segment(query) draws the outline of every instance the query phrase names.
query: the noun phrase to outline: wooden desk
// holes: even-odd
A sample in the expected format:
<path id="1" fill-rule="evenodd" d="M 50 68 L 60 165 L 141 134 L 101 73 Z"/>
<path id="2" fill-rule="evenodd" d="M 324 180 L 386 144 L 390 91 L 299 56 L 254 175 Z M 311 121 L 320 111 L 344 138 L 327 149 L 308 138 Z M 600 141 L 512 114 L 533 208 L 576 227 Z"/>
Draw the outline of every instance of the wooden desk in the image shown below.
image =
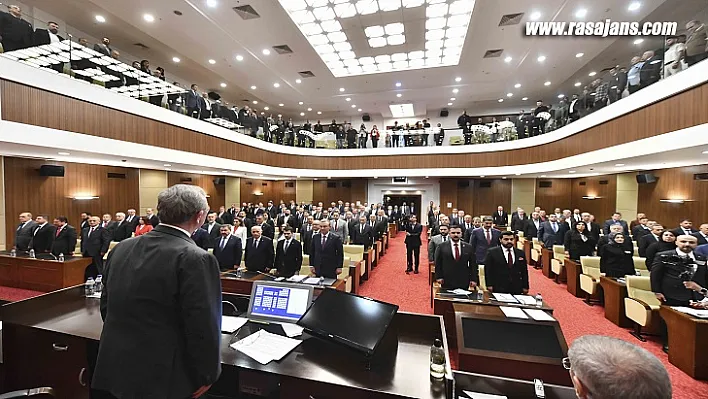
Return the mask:
<path id="1" fill-rule="evenodd" d="M 49 292 L 84 283 L 84 274 L 86 267 L 92 263 L 92 258 L 74 257 L 68 257 L 63 263 L 54 260 L 36 259 L 25 257 L 10 257 L 8 252 L 4 251 L 0 253 L 0 285 L 4 286 L 38 291 Z M 50 257 L 50 254 L 39 254 L 43 257 Z"/>
<path id="2" fill-rule="evenodd" d="M 529 381 L 464 372 L 455 370 L 453 373 L 453 378 L 455 382 L 455 398 L 464 398 L 468 396 L 463 393 L 467 391 L 504 396 L 510 399 L 523 399 L 536 398 L 534 381 Z M 552 384 L 544 383 L 544 389 L 545 399 L 577 399 L 574 388 Z"/>
<path id="3" fill-rule="evenodd" d="M 447 356 L 446 378 L 441 382 L 431 382 L 429 375 L 429 350 L 434 339 L 441 338 L 447 354 L 444 326 L 441 317 L 399 312 L 390 327 L 397 341 L 396 351 L 391 354 L 391 365 L 373 365 L 368 371 L 360 358 L 342 346 L 323 341 L 305 333 L 301 338 L 303 342 L 282 360 L 263 365 L 228 346 L 233 337 L 222 333 L 221 357 L 222 374 L 209 393 L 231 397 L 241 397 L 238 391 L 246 385 L 257 385 L 264 390 L 273 389 L 273 397 L 285 399 L 334 398 L 409 398 L 438 399 L 452 393 L 452 374 Z M 83 287 L 75 287 L 1 307 L 0 317 L 3 321 L 4 364 L 8 371 L 5 389 L 11 390 L 29 386 L 54 386 L 58 399 L 88 399 L 88 388 L 80 385 L 80 378 L 88 367 L 87 357 L 96 350 L 102 327 L 98 300 L 83 298 Z M 65 350 L 53 350 L 53 344 L 69 347 Z"/>
<path id="4" fill-rule="evenodd" d="M 529 265 L 530 266 L 534 266 L 533 262 L 534 262 L 531 257 L 531 251 L 533 244 L 531 240 L 529 239 L 525 239 L 523 243 L 523 251 Z"/>
<path id="5" fill-rule="evenodd" d="M 390 237 L 393 238 L 397 236 L 398 229 L 396 223 L 389 223 L 388 225 L 388 229 Z"/>
<path id="6" fill-rule="evenodd" d="M 366 269 L 364 274 L 365 275 L 361 276 L 364 281 L 368 280 L 371 274 L 373 257 L 373 250 L 374 249 L 370 248 L 369 249 L 364 251 L 364 260 Z"/>
<path id="7" fill-rule="evenodd" d="M 546 248 L 542 248 L 541 253 L 542 271 L 543 275 L 549 278 L 553 278 L 553 273 L 551 270 L 551 260 L 553 257 L 553 251 Z"/>
<path id="8" fill-rule="evenodd" d="M 562 364 L 562 359 L 566 357 L 568 348 L 558 321 L 545 321 L 541 322 L 530 319 L 507 318 L 498 306 L 476 306 L 472 308 L 455 304 L 455 326 L 457 338 L 458 360 L 458 370 L 476 373 L 481 373 L 516 379 L 531 380 L 538 378 L 546 382 L 568 386 L 573 386 L 569 374 Z"/>
<path id="9" fill-rule="evenodd" d="M 668 353 L 669 362 L 690 376 L 696 379 L 708 380 L 708 339 L 708 320 L 695 318 L 689 315 L 677 311 L 667 306 L 661 306 L 659 311 L 661 316 L 667 325 L 668 334 L 669 354 Z"/>
<path id="10" fill-rule="evenodd" d="M 253 283 L 256 281 L 263 281 L 268 279 L 263 275 L 250 272 L 244 272 L 243 277 L 239 278 L 229 274 L 234 272 L 232 272 L 226 272 L 221 275 L 222 291 L 228 293 L 246 295 L 250 295 Z M 315 290 L 314 295 L 317 296 L 325 289 L 335 289 L 340 291 L 344 291 L 346 287 L 346 281 L 344 280 L 337 279 L 331 286 L 325 287 L 314 285 Z M 291 283 L 295 285 L 299 283 Z"/>
<path id="11" fill-rule="evenodd" d="M 583 298 L 585 293 L 581 290 L 580 285 L 579 277 L 582 273 L 582 268 L 580 264 L 567 258 L 564 261 L 564 268 L 566 272 L 567 280 L 566 282 L 567 286 L 567 291 L 577 298 Z"/>
<path id="12" fill-rule="evenodd" d="M 627 318 L 625 313 L 624 298 L 627 297 L 627 291 L 626 284 L 618 281 L 618 279 L 602 276 L 600 278 L 600 286 L 602 287 L 604 294 L 604 301 L 605 317 L 619 327 L 628 328 L 632 327 L 633 323 Z"/>

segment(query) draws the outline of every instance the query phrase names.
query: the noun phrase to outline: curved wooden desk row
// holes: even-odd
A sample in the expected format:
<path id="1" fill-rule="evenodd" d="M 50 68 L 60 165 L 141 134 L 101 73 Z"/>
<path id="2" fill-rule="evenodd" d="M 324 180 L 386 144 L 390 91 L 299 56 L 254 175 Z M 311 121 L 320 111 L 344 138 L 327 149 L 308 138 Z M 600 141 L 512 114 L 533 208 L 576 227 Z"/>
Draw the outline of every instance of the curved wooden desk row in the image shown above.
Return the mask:
<path id="1" fill-rule="evenodd" d="M 708 105 L 708 83 L 697 86 L 585 130 L 549 143 L 531 147 L 475 153 L 472 157 L 470 153 L 390 155 L 338 156 L 334 150 L 332 156 L 310 156 L 270 151 L 140 116 L 6 80 L 0 80 L 0 98 L 3 120 L 67 131 L 106 138 L 242 161 L 262 165 L 295 169 L 331 169 L 346 170 L 369 169 L 472 168 L 547 162 L 663 134 L 708 122 L 708 114 L 703 111 Z"/>
<path id="2" fill-rule="evenodd" d="M 38 254 L 43 259 L 35 259 L 24 256 L 10 257 L 8 251 L 2 251 L 0 255 L 0 285 L 9 287 L 48 292 L 84 283 L 84 270 L 92 262 L 92 258 L 74 257 L 67 257 L 63 263 L 55 260 L 48 254 Z"/>

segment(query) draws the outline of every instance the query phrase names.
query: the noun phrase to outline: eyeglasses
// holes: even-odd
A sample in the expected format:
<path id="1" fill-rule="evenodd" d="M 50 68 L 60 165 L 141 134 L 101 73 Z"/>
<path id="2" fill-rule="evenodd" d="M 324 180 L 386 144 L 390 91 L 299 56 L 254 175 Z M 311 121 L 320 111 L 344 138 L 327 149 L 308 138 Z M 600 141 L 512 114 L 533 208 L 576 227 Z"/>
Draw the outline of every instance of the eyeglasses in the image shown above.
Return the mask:
<path id="1" fill-rule="evenodd" d="M 571 368 L 571 363 L 569 358 L 567 357 L 566 357 L 562 359 L 562 365 L 566 370 L 570 370 Z"/>

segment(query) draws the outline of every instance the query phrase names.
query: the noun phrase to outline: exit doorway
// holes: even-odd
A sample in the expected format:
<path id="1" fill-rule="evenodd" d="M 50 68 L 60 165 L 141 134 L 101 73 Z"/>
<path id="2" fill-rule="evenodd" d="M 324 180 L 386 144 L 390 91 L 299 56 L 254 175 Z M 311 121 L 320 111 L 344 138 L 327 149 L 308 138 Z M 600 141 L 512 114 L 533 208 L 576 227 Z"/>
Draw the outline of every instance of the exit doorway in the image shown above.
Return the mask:
<path id="1" fill-rule="evenodd" d="M 412 206 L 414 211 L 413 214 L 415 214 L 419 223 L 422 223 L 421 216 L 421 207 L 422 195 L 414 195 L 392 194 L 384 194 L 383 202 L 382 203 L 386 209 L 389 206 L 395 207 L 397 205 L 400 209 L 404 201 L 408 206 Z"/>

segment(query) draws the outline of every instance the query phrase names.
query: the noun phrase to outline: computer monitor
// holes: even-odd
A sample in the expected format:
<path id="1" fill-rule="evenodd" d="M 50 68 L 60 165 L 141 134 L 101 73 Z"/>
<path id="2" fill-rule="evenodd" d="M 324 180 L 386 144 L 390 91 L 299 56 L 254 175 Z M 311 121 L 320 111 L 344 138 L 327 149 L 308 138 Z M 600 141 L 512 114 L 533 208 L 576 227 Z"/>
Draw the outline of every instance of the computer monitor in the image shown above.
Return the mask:
<path id="1" fill-rule="evenodd" d="M 305 285 L 275 282 L 269 281 L 257 281 L 253 283 L 247 317 L 250 319 L 263 321 L 284 322 L 296 323 L 307 310 L 312 302 L 314 287 Z"/>
<path id="2" fill-rule="evenodd" d="M 367 356 L 372 356 L 380 343 L 398 310 L 399 306 L 331 289 L 325 289 L 297 324 L 303 327 L 311 334 L 327 340 L 333 340 L 363 353 Z"/>

